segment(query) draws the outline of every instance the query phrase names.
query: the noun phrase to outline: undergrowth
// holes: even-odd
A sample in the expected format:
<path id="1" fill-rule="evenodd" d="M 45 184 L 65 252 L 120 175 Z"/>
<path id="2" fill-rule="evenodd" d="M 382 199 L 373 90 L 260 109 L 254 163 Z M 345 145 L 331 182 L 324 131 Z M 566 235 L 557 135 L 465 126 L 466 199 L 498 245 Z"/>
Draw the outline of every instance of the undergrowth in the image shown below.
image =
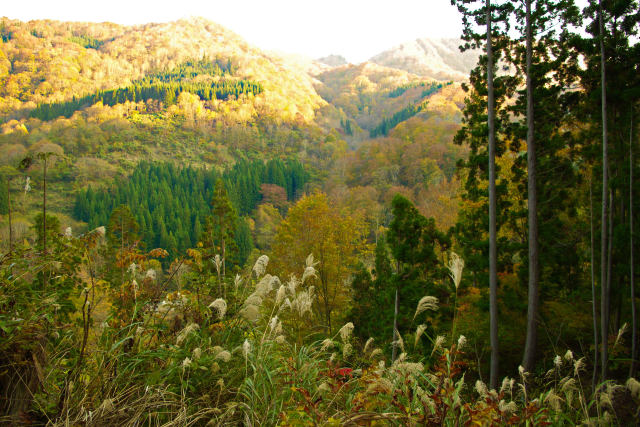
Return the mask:
<path id="1" fill-rule="evenodd" d="M 482 381 L 467 381 L 466 339 L 463 335 L 453 342 L 442 336 L 431 337 L 431 354 L 412 352 L 412 343 L 394 342 L 399 355 L 393 362 L 382 350 L 384 343 L 358 342 L 351 334 L 357 325 L 348 323 L 334 334 L 329 334 L 315 322 L 315 263 L 311 255 L 298 276 L 285 281 L 266 273 L 268 257 L 259 257 L 252 270 L 214 284 L 173 289 L 171 283 L 185 265 L 197 279 L 201 266 L 195 256 L 178 264 L 163 278 L 147 267 L 162 253 L 157 251 L 138 257 L 123 274 L 122 287 L 111 289 L 100 276 L 105 267 L 100 254 L 104 230 L 98 229 L 79 237 L 60 237 L 47 255 L 25 245 L 2 257 L 0 273 L 0 352 L 1 422 L 11 424 L 54 425 L 181 425 L 449 425 L 628 425 L 639 421 L 640 384 L 632 378 L 625 384 L 603 383 L 592 394 L 584 360 L 569 352 L 556 358 L 547 374 L 537 379 L 522 369 L 512 378 L 504 378 L 499 390 L 489 390 Z M 426 329 L 418 327 L 416 342 Z M 437 308 L 432 300 L 429 309 Z"/>

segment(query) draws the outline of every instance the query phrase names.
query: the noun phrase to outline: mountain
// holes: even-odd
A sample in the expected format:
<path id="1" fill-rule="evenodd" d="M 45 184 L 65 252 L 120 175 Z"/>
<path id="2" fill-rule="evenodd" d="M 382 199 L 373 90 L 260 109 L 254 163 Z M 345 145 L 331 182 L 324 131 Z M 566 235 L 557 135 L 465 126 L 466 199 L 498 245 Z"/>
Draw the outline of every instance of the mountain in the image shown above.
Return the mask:
<path id="1" fill-rule="evenodd" d="M 421 38 L 413 41 L 401 44 L 372 57 L 369 61 L 384 66 L 404 70 L 420 76 L 442 80 L 462 81 L 467 79 L 471 69 L 476 65 L 479 53 L 475 51 L 460 52 L 458 47 L 462 42 L 458 39 L 441 39 Z"/>
<path id="2" fill-rule="evenodd" d="M 281 193 L 269 187 L 263 196 L 259 184 L 283 184 L 291 173 L 309 178 L 306 189 L 336 190 L 333 194 L 345 194 L 344 188 L 370 187 L 367 194 L 377 203 L 386 204 L 395 190 L 415 200 L 422 196 L 422 211 L 432 213 L 432 206 L 424 205 L 423 181 L 438 175 L 442 194 L 455 194 L 449 170 L 462 153 L 452 143 L 452 136 L 459 126 L 463 94 L 459 84 L 447 84 L 397 68 L 366 62 L 354 66 L 335 54 L 321 60 L 258 49 L 224 27 L 203 18 L 189 18 L 167 23 L 125 26 L 108 23 L 84 23 L 43 20 L 29 22 L 0 18 L 0 166 L 14 167 L 24 157 L 54 151 L 61 159 L 48 171 L 48 209 L 65 226 L 82 227 L 105 223 L 114 205 L 133 202 L 119 186 L 138 171 L 144 161 L 205 169 L 219 174 L 237 167 L 239 193 L 252 196 L 235 202 L 243 215 L 255 215 L 255 204 Z M 165 218 L 166 229 L 154 226 L 158 218 L 147 219 L 147 206 L 135 212 L 145 217 L 147 240 L 176 249 L 194 243 L 198 236 L 196 219 Z M 16 236 L 27 236 L 41 202 L 39 191 L 21 194 L 21 208 L 14 219 L 24 226 Z M 43 188 L 42 165 L 36 162 L 26 171 L 33 188 Z M 352 154 L 368 173 L 344 183 Z M 86 196 L 91 188 L 92 194 L 121 194 L 116 201 Z M 369 151 L 393 150 L 368 164 Z M 7 222 L 0 216 L 0 246 L 6 239 Z M 289 182 L 287 197 L 293 198 L 298 190 Z M 266 171 L 254 165 L 261 163 L 279 165 Z M 164 174 L 168 182 L 177 181 L 170 169 Z M 404 152 L 402 171 L 394 164 Z M 162 195 L 171 204 L 171 192 L 163 190 Z"/>
<path id="3" fill-rule="evenodd" d="M 124 86 L 153 72 L 172 68 L 186 61 L 205 57 L 222 58 L 233 63 L 234 77 L 259 81 L 265 88 L 261 105 L 275 115 L 287 120 L 295 119 L 298 114 L 308 121 L 322 102 L 313 89 L 311 77 L 304 73 L 298 73 L 284 57 L 262 51 L 250 45 L 238 35 L 215 23 L 202 18 L 189 18 L 167 23 L 125 26 L 108 23 L 99 24 L 50 21 L 31 21 L 27 23 L 1 18 L 2 44 L 0 50 L 0 115 L 30 110 L 39 103 L 61 101 L 96 91 Z"/>
<path id="4" fill-rule="evenodd" d="M 335 55 L 331 54 L 333 55 L 328 55 L 328 56 L 317 59 L 318 62 L 325 64 L 329 66 L 334 67 L 340 66 L 348 64 L 348 61 L 343 56 L 339 55 Z"/>

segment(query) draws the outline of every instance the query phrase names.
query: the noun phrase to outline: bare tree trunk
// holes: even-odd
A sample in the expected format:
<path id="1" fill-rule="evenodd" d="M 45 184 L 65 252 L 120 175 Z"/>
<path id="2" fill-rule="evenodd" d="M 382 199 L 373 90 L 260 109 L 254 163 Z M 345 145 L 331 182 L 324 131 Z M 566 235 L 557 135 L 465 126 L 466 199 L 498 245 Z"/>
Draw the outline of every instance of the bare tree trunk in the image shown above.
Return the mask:
<path id="1" fill-rule="evenodd" d="M 123 287 L 124 285 L 124 233 L 124 217 L 122 213 L 120 214 L 121 224 L 121 231 L 120 229 L 121 235 L 121 283 Z"/>
<path id="2" fill-rule="evenodd" d="M 12 221 L 11 200 L 10 194 L 10 190 L 11 178 L 7 178 L 7 191 L 8 211 L 9 233 L 9 252 L 11 253 L 13 250 L 13 242 Z"/>
<path id="3" fill-rule="evenodd" d="M 632 346 L 631 363 L 629 376 L 634 378 L 636 373 L 637 353 L 637 323 L 635 297 L 634 272 L 634 243 L 633 234 L 634 230 L 633 225 L 633 147 L 633 108 L 631 111 L 629 142 L 629 162 L 630 166 L 629 177 L 629 209 L 630 261 L 630 291 L 632 318 Z"/>
<path id="4" fill-rule="evenodd" d="M 47 238 L 46 215 L 46 182 L 47 162 L 47 158 L 48 157 L 44 156 L 43 179 L 43 255 L 45 255 L 47 251 Z M 46 268 L 42 270 L 43 276 L 43 289 L 45 292 L 47 288 L 48 276 L 49 272 Z"/>
<path id="5" fill-rule="evenodd" d="M 602 1 L 598 1 L 599 38 L 601 62 L 601 98 L 602 120 L 602 168 L 603 172 L 602 183 L 602 208 L 601 231 L 601 335 L 602 339 L 601 356 L 601 381 L 605 381 L 607 377 L 608 347 L 608 330 L 609 326 L 608 322 L 609 292 L 607 285 L 607 221 L 608 209 L 607 205 L 608 181 L 608 146 L 607 123 L 606 94 L 606 71 L 605 66 L 606 62 L 604 46 L 604 21 L 602 5 Z"/>
<path id="6" fill-rule="evenodd" d="M 608 352 L 608 337 L 611 326 L 611 293 L 612 259 L 612 234 L 614 210 L 613 207 L 613 197 L 612 190 L 609 190 L 608 198 L 608 217 L 607 236 L 606 261 L 605 269 L 606 269 L 605 281 L 606 295 L 606 307 L 605 311 L 601 313 L 601 317 L 605 318 L 607 327 L 605 331 L 607 338 L 607 354 Z M 603 382 L 607 379 L 603 377 Z"/>
<path id="7" fill-rule="evenodd" d="M 537 207 L 536 164 L 536 153 L 534 135 L 534 120 L 533 85 L 531 73 L 532 55 L 531 0 L 526 0 L 526 80 L 527 102 L 527 136 L 528 176 L 528 249 L 529 270 L 528 287 L 528 300 L 527 329 L 523 365 L 528 372 L 534 368 L 537 343 L 537 322 L 539 298 L 538 234 Z"/>
<path id="8" fill-rule="evenodd" d="M 398 290 L 396 286 L 395 296 L 394 313 L 393 329 L 392 354 L 392 363 L 395 362 L 397 354 L 398 337 L 397 324 L 398 309 L 399 305 Z"/>
<path id="9" fill-rule="evenodd" d="M 487 39 L 486 43 L 487 63 L 488 114 L 489 148 L 489 241 L 490 319 L 490 337 L 491 351 L 490 374 L 490 389 L 497 389 L 498 384 L 499 354 L 498 329 L 497 290 L 497 255 L 496 232 L 496 188 L 495 165 L 495 108 L 494 89 L 492 36 L 491 1 L 486 0 L 487 16 Z"/>
<path id="10" fill-rule="evenodd" d="M 44 165 L 43 172 L 44 170 L 43 179 L 43 252 L 46 253 L 47 249 L 47 244 L 46 211 L 46 182 L 47 164 L 47 160 L 44 156 Z"/>
<path id="11" fill-rule="evenodd" d="M 592 380 L 592 393 L 594 393 L 597 379 L 598 361 L 598 326 L 597 317 L 595 280 L 594 261 L 594 235 L 593 212 L 593 203 L 592 184 L 590 181 L 590 236 L 591 268 L 591 282 L 592 304 L 593 327 L 594 341 L 594 356 Z"/>
<path id="12" fill-rule="evenodd" d="M 226 251 L 225 240 L 223 236 L 222 241 L 222 273 L 223 277 L 226 277 Z"/>

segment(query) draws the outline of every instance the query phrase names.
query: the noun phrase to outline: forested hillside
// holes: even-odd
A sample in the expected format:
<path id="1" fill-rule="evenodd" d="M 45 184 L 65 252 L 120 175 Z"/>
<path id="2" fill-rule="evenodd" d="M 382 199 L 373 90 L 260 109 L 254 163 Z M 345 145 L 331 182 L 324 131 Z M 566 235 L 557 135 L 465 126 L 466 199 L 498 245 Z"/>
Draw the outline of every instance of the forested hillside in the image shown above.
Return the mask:
<path id="1" fill-rule="evenodd" d="M 463 27 L 462 40 L 417 40 L 356 65 L 334 55 L 315 61 L 298 56 L 263 52 L 214 22 L 199 18 L 136 26 L 0 19 L 0 424 L 17 425 L 637 425 L 640 421 L 638 293 L 638 127 L 640 84 L 637 1 L 575 4 L 573 0 L 505 2 L 455 0 Z"/>

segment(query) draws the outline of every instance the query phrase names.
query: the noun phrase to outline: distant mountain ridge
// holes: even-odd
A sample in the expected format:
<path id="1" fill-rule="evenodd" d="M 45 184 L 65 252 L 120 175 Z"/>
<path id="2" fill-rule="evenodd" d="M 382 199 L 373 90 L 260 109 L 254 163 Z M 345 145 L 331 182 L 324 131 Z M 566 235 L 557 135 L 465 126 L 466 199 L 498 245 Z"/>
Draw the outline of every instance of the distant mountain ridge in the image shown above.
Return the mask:
<path id="1" fill-rule="evenodd" d="M 319 58 L 316 61 L 329 66 L 334 67 L 338 66 L 347 65 L 348 61 L 343 56 L 339 55 L 332 54 L 325 57 Z"/>
<path id="2" fill-rule="evenodd" d="M 459 47 L 462 43 L 460 39 L 446 38 L 421 38 L 410 42 L 403 43 L 372 57 L 368 61 L 384 66 L 404 70 L 420 76 L 444 80 L 462 81 L 467 79 L 471 71 L 477 63 L 479 52 L 475 50 L 460 52 Z"/>

